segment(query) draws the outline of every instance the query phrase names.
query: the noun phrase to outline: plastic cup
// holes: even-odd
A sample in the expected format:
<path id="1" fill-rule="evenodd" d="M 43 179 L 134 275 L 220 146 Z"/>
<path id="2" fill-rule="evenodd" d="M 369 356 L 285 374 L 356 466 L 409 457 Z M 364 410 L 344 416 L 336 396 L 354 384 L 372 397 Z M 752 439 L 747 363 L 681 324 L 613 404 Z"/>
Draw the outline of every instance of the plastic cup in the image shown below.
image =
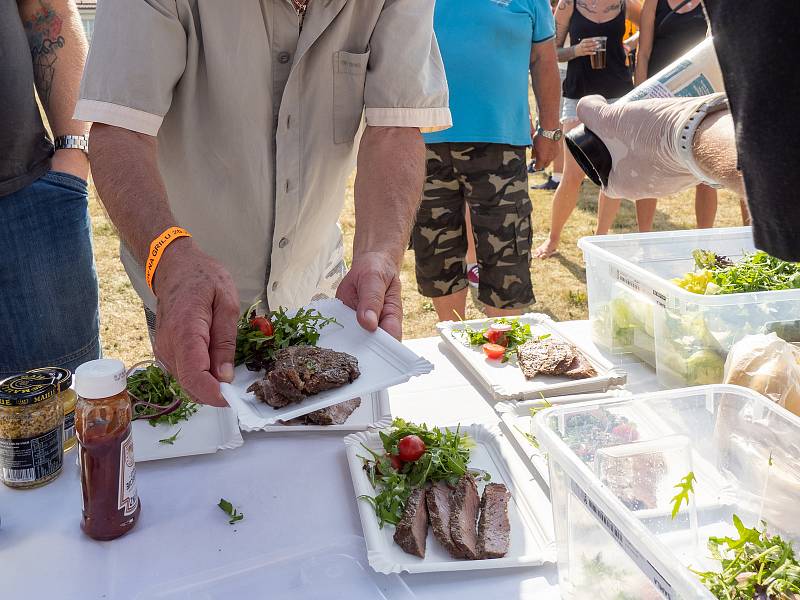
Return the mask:
<path id="1" fill-rule="evenodd" d="M 592 69 L 598 70 L 606 68 L 606 64 L 607 36 L 596 36 L 588 39 L 594 40 L 598 45 L 594 53 L 590 55 L 590 60 Z"/>

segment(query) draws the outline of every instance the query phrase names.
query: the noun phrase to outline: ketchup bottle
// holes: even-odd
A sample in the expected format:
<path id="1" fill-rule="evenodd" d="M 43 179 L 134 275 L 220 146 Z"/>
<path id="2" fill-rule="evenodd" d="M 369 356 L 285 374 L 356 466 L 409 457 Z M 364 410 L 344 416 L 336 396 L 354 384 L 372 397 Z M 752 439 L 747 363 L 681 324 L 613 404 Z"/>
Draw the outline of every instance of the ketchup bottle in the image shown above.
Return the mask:
<path id="1" fill-rule="evenodd" d="M 85 534 L 96 540 L 110 540 L 121 536 L 134 527 L 140 512 L 140 507 L 135 478 L 136 473 L 133 449 L 130 400 L 126 389 L 127 379 L 124 364 L 117 359 L 101 359 L 87 362 L 77 368 L 75 376 L 78 399 L 75 411 L 76 436 L 80 445 L 79 451 L 83 504 L 81 527 Z"/>

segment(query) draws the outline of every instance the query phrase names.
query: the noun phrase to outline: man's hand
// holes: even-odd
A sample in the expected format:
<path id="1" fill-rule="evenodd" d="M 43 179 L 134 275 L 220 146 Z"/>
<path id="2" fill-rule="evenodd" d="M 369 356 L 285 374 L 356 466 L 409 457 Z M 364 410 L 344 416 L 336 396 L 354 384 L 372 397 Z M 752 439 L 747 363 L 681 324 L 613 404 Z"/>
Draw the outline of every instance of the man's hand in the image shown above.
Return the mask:
<path id="1" fill-rule="evenodd" d="M 376 252 L 367 252 L 354 258 L 350 270 L 340 284 L 336 295 L 343 303 L 357 311 L 357 318 L 360 325 L 369 331 L 375 331 L 379 326 L 398 340 L 402 338 L 402 308 L 401 287 L 398 268 L 394 261 L 386 255 Z"/>
<path id="2" fill-rule="evenodd" d="M 534 165 L 534 171 L 542 171 L 554 160 L 558 152 L 558 146 L 561 142 L 557 142 L 532 131 Z"/>
<path id="3" fill-rule="evenodd" d="M 680 137 L 690 117 L 710 97 L 692 98 L 651 99 L 610 105 L 600 96 L 586 96 L 578 103 L 577 114 L 582 123 L 599 137 L 607 147 L 612 157 L 612 167 L 605 193 L 612 197 L 635 199 L 671 195 L 700 183 L 700 179 L 692 170 L 678 148 Z"/>
<path id="4" fill-rule="evenodd" d="M 221 265 L 198 249 L 190 239 L 184 238 L 175 241 L 165 250 L 154 276 L 154 288 L 158 301 L 155 353 L 191 397 L 200 403 L 221 407 L 228 406 L 220 391 L 220 382 L 231 382 L 233 378 L 233 364 L 239 307 L 238 294 L 230 276 Z"/>

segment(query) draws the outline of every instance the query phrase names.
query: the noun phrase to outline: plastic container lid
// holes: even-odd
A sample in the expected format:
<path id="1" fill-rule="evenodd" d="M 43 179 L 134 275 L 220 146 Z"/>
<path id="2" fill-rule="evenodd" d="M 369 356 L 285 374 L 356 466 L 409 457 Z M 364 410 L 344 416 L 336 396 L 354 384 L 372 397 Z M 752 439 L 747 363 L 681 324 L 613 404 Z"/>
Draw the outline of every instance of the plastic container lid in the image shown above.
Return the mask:
<path id="1" fill-rule="evenodd" d="M 24 406 L 36 404 L 52 398 L 57 392 L 57 387 L 51 377 L 37 378 L 26 373 L 6 378 L 0 382 L 0 406 Z"/>
<path id="2" fill-rule="evenodd" d="M 81 398 L 94 399 L 107 398 L 118 394 L 127 388 L 127 375 L 123 362 L 117 359 L 98 359 L 81 364 L 75 371 L 76 391 Z"/>
<path id="3" fill-rule="evenodd" d="M 45 374 L 52 377 L 56 385 L 59 392 L 63 392 L 72 385 L 73 375 L 69 369 L 58 367 L 43 367 L 28 371 L 29 374 Z"/>

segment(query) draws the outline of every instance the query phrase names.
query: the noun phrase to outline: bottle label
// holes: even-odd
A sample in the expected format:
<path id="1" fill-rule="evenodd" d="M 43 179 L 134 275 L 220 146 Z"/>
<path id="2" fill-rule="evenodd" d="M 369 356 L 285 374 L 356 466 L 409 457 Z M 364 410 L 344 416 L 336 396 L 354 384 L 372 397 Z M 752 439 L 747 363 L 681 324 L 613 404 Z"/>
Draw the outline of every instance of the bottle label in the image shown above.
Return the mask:
<path id="1" fill-rule="evenodd" d="M 27 483 L 39 480 L 59 471 L 62 467 L 63 461 L 63 431 L 61 425 L 57 428 L 38 436 L 27 438 L 10 439 L 0 438 L 0 474 L 3 480 L 10 483 Z"/>
<path id="2" fill-rule="evenodd" d="M 120 453 L 119 485 L 118 508 L 123 511 L 124 516 L 132 515 L 135 511 L 138 505 L 138 496 L 136 484 L 136 471 L 133 447 L 132 430 L 131 430 L 121 444 Z"/>
<path id="3" fill-rule="evenodd" d="M 64 440 L 65 444 L 70 439 L 74 438 L 75 434 L 75 411 L 73 411 L 66 413 L 64 419 Z"/>

